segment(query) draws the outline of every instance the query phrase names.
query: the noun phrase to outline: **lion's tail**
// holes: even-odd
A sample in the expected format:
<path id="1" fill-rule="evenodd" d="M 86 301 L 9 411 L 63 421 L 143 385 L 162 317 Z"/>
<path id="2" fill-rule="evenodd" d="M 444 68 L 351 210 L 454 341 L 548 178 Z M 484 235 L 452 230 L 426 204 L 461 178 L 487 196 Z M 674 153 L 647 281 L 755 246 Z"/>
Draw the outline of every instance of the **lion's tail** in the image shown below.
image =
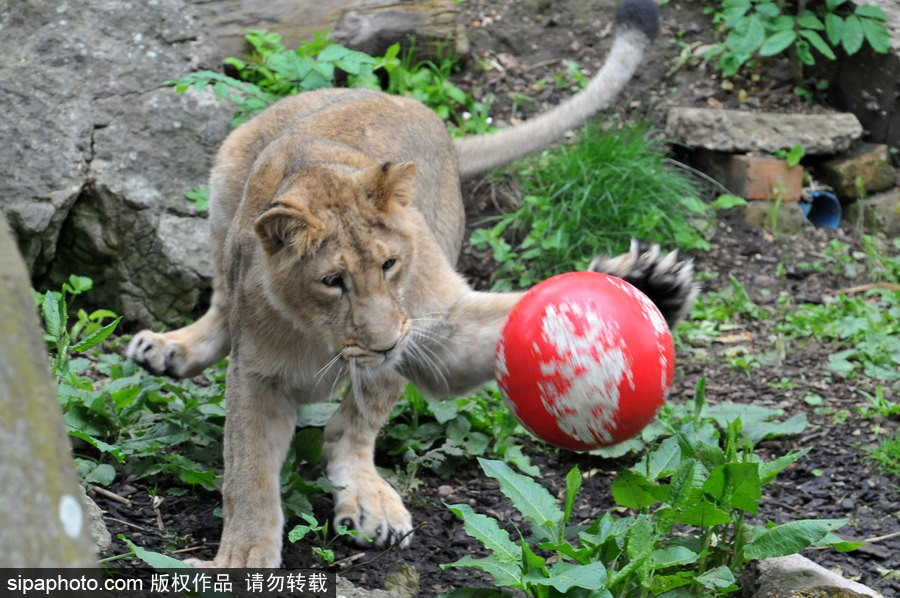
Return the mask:
<path id="1" fill-rule="evenodd" d="M 510 163 L 547 146 L 562 136 L 565 132 L 581 125 L 590 117 L 607 106 L 631 78 L 641 62 L 645 51 L 658 31 L 657 9 L 654 0 L 625 0 L 616 11 L 616 35 L 609 56 L 601 69 L 584 89 L 558 106 L 518 126 L 507 128 L 487 135 L 466 137 L 455 142 L 460 165 L 460 177 L 469 178 Z"/>

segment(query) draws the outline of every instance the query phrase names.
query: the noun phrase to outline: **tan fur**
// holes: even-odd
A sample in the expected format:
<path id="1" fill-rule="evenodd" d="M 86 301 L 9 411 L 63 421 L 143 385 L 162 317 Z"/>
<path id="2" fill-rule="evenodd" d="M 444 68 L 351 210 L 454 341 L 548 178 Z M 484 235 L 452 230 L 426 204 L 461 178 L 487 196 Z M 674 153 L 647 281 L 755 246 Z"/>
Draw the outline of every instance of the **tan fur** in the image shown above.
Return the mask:
<path id="1" fill-rule="evenodd" d="M 163 334 L 145 330 L 134 337 L 127 354 L 151 371 L 181 377 L 195 375 L 230 353 L 226 399 L 224 526 L 219 552 L 210 565 L 218 567 L 268 567 L 280 564 L 282 524 L 278 477 L 296 422 L 296 405 L 331 398 L 349 380 L 349 390 L 324 432 L 328 477 L 335 486 L 335 521 L 362 531 L 377 546 L 398 540 L 412 530 L 412 521 L 398 493 L 377 474 L 373 461 L 374 439 L 408 380 L 436 395 L 458 394 L 485 383 L 493 377 L 493 354 L 505 316 L 521 295 L 474 292 L 454 270 L 463 235 L 464 213 L 460 196 L 458 151 L 467 165 L 464 175 L 482 168 L 480 155 L 503 151 L 502 162 L 519 154 L 507 132 L 483 140 L 453 144 L 438 116 L 416 101 L 364 90 L 319 90 L 284 99 L 234 131 L 223 144 L 210 178 L 210 216 L 212 251 L 217 273 L 210 311 L 191 326 Z M 627 48 L 634 52 L 624 73 L 592 85 L 594 96 L 617 91 L 630 75 L 647 39 L 618 49 L 617 62 Z M 539 121 L 541 146 L 570 126 L 568 119 Z"/>

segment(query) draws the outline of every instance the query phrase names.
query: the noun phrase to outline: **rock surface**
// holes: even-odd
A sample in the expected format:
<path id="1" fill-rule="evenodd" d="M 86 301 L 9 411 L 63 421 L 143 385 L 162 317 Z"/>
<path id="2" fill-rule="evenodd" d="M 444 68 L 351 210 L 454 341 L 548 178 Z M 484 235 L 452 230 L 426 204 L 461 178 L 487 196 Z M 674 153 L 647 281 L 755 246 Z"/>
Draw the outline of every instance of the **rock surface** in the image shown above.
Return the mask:
<path id="1" fill-rule="evenodd" d="M 752 598 L 798 598 L 814 596 L 824 598 L 853 598 L 862 597 L 883 598 L 881 594 L 864 585 L 848 580 L 824 568 L 801 555 L 795 554 L 786 556 L 766 559 L 758 563 L 757 568 L 758 573 L 756 590 L 752 594 Z"/>
<path id="2" fill-rule="evenodd" d="M 232 110 L 211 96 L 177 93 L 163 83 L 199 68 L 216 68 L 220 62 L 194 13 L 182 0 L 73 0 L 6 3 L 0 11 L 0 71 L 0 103 L 7 109 L 0 133 L 0 206 L 9 218 L 28 267 L 34 277 L 51 288 L 72 273 L 90 276 L 96 281 L 90 299 L 144 325 L 175 324 L 194 309 L 208 285 L 211 267 L 203 249 L 207 226 L 183 193 L 204 183 L 216 149 L 228 131 Z"/>
<path id="3" fill-rule="evenodd" d="M 747 152 L 758 151 L 772 153 L 779 150 L 786 150 L 797 144 L 802 145 L 808 155 L 834 154 L 847 150 L 855 140 L 861 137 L 863 130 L 857 118 L 851 113 L 823 114 L 795 114 L 765 113 L 730 110 L 679 107 L 670 109 L 667 119 L 666 132 L 668 136 L 696 149 L 704 149 L 725 152 Z"/>
<path id="4" fill-rule="evenodd" d="M 409 36 L 415 39 L 416 50 L 430 49 L 429 57 L 435 57 L 439 45 L 445 50 L 453 48 L 460 54 L 466 53 L 468 40 L 458 22 L 456 0 L 338 0 L 331 2 L 299 2 L 294 0 L 192 0 L 204 23 L 208 34 L 214 39 L 223 55 L 240 57 L 250 49 L 244 38 L 247 29 L 265 29 L 281 34 L 284 47 L 293 48 L 305 41 L 312 40 L 315 34 L 331 30 L 333 40 L 346 46 L 375 55 L 381 55 L 388 46 Z"/>

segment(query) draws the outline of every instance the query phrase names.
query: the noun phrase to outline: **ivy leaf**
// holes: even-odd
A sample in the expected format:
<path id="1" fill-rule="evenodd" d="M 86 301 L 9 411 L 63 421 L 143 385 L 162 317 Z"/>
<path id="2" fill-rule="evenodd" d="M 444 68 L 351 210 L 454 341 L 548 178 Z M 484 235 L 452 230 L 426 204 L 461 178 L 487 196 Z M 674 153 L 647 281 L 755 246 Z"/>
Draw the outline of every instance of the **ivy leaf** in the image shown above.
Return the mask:
<path id="1" fill-rule="evenodd" d="M 848 55 L 854 55 L 861 47 L 864 40 L 864 34 L 861 21 L 856 15 L 850 15 L 845 19 L 843 32 L 841 38 L 841 44 Z"/>

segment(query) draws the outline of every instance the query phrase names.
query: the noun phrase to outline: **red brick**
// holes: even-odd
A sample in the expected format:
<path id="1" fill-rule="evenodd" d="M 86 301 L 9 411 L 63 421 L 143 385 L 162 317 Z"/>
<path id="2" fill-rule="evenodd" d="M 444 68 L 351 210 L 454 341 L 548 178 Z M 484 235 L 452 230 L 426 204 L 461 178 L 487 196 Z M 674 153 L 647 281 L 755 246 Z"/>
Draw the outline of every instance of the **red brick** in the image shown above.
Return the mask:
<path id="1" fill-rule="evenodd" d="M 736 194 L 749 200 L 767 200 L 780 199 L 784 201 L 798 201 L 801 196 L 803 184 L 803 167 L 798 165 L 790 168 L 785 160 L 769 156 L 755 155 L 732 155 L 729 163 L 728 180 L 723 183 Z"/>
<path id="2" fill-rule="evenodd" d="M 767 200 L 798 201 L 801 196 L 803 181 L 803 167 L 798 165 L 790 168 L 785 160 L 768 155 L 746 154 L 734 154 L 706 151 L 699 151 L 695 156 L 699 168 L 723 184 L 732 193 L 750 200 Z"/>

